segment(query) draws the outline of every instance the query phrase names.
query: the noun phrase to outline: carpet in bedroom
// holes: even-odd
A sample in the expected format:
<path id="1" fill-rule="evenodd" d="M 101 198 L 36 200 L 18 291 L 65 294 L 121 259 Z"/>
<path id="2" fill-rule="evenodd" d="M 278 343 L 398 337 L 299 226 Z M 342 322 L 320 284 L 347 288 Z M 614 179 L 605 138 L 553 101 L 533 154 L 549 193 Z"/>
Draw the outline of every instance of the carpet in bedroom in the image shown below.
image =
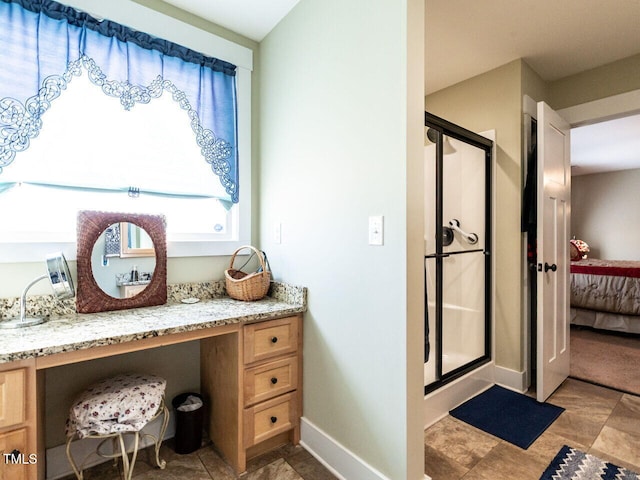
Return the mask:
<path id="1" fill-rule="evenodd" d="M 640 395 L 640 335 L 629 336 L 581 328 L 571 328 L 571 376 L 575 378 L 617 389 L 629 393 Z"/>

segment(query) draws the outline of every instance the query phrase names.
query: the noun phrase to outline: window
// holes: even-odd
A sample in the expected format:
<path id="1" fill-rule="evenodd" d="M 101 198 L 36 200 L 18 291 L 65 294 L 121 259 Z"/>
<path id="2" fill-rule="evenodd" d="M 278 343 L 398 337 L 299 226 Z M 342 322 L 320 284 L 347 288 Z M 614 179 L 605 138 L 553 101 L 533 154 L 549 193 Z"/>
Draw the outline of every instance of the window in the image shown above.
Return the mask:
<path id="1" fill-rule="evenodd" d="M 166 216 L 169 254 L 174 256 L 230 253 L 239 243 L 248 241 L 248 201 L 239 204 L 227 182 L 226 187 L 203 156 L 202 142 L 196 143 L 193 125 L 195 108 L 190 111 L 180 107 L 180 87 L 167 90 L 147 103 L 135 103 L 128 110 L 123 108 L 123 95 L 106 96 L 101 88 L 89 79 L 89 69 L 84 68 L 71 77 L 60 96 L 52 100 L 42 118 L 42 127 L 24 151 L 17 152 L 14 160 L 4 167 L 0 175 L 0 240 L 5 246 L 21 244 L 15 249 L 0 248 L 0 261 L 20 261 L 41 259 L 42 250 L 64 245 L 69 258 L 75 257 L 69 246 L 75 243 L 77 210 L 96 210 L 162 214 Z M 236 122 L 243 128 L 237 135 L 247 141 L 246 101 Z M 251 88 L 242 71 L 243 78 L 238 83 L 238 99 Z M 244 180 L 249 166 L 245 165 L 238 176 Z M 0 90 L 0 98 L 4 99 L 4 91 Z M 0 89 L 4 80 L 0 76 Z"/>
<path id="2" fill-rule="evenodd" d="M 4 203 L 21 207 L 0 210 L 0 223 L 4 226 L 1 236 L 8 240 L 17 235 L 28 235 L 35 239 L 44 238 L 56 241 L 74 241 L 77 211 L 81 209 L 141 213 L 161 213 L 167 217 L 167 237 L 174 240 L 197 237 L 207 240 L 231 239 L 230 220 L 232 215 L 217 198 L 206 198 L 208 194 L 221 198 L 225 196 L 224 188 L 202 157 L 189 124 L 189 118 L 168 95 L 124 112 L 117 100 L 106 96 L 84 74 L 70 82 L 66 92 L 57 99 L 43 118 L 43 130 L 2 174 L 3 181 L 16 183 L 2 195 Z M 161 194 L 130 193 L 120 188 L 127 186 Z M 50 199 L 54 201 L 55 216 L 47 206 Z"/>

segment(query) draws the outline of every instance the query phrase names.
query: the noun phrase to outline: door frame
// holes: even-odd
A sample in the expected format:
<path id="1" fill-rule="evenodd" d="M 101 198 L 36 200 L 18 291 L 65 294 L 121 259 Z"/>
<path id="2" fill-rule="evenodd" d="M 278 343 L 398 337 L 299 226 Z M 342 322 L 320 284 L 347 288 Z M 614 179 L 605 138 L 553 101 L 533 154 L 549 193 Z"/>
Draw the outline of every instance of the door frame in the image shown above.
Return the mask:
<path id="1" fill-rule="evenodd" d="M 570 124 L 571 128 L 597 123 L 604 121 L 640 113 L 640 89 L 557 110 L 555 111 Z M 531 319 L 527 292 L 529 273 L 527 268 L 526 247 L 526 239 L 523 234 L 522 247 L 523 276 L 522 291 L 522 313 L 525 324 L 525 339 L 523 351 L 523 363 L 526 367 L 525 376 L 525 389 L 529 388 L 531 384 L 532 361 L 531 342 Z M 527 95 L 523 95 L 523 119 L 526 114 L 536 117 L 537 102 Z M 527 128 L 526 121 L 524 126 L 523 133 L 523 157 L 525 160 L 528 146 Z M 526 169 L 526 165 L 524 162 L 521 168 Z"/>

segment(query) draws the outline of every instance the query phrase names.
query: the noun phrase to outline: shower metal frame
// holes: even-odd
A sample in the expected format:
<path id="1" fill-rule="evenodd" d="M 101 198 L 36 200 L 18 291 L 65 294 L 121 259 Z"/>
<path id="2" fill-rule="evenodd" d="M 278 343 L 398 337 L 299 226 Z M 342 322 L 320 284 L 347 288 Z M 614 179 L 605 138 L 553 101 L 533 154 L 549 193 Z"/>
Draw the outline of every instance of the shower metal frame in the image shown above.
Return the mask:
<path id="1" fill-rule="evenodd" d="M 492 163 L 493 141 L 432 114 L 425 112 L 425 127 L 434 129 L 439 132 L 436 143 L 436 240 L 436 254 L 425 255 L 425 332 L 428 332 L 428 318 L 426 272 L 427 260 L 434 258 L 436 263 L 436 307 L 435 311 L 436 343 L 435 359 L 436 363 L 436 380 L 425 387 L 425 395 L 437 389 L 482 365 L 491 361 L 492 355 L 492 333 L 491 329 L 492 301 L 492 221 Z M 483 355 L 455 369 L 443 374 L 442 369 L 443 277 L 443 259 L 456 254 L 482 252 L 485 257 L 485 284 L 484 301 L 485 309 L 484 330 L 485 334 Z M 442 240 L 443 236 L 443 185 L 443 139 L 444 135 L 481 149 L 485 152 L 485 236 L 484 249 L 468 250 L 461 252 L 443 252 Z M 425 333 L 425 345 L 428 341 L 428 334 Z"/>

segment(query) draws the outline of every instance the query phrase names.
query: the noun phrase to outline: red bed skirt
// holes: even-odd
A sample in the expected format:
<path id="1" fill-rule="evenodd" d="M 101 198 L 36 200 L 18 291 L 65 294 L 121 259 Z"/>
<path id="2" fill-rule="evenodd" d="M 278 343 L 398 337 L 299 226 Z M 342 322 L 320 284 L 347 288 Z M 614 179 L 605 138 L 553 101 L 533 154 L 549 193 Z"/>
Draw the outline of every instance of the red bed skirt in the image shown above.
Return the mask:
<path id="1" fill-rule="evenodd" d="M 589 274 L 640 278 L 640 261 L 626 261 L 610 260 L 588 259 L 586 260 L 572 261 L 570 268 L 571 273 L 582 274 Z"/>

